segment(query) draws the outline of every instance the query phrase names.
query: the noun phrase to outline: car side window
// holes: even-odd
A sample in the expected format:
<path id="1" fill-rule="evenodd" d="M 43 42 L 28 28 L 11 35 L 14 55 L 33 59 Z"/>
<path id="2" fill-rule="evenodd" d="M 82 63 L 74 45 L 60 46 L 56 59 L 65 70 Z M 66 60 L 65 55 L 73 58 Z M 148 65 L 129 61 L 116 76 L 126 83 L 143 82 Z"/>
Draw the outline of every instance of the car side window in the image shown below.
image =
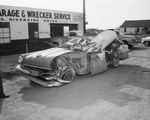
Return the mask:
<path id="1" fill-rule="evenodd" d="M 77 36 L 77 34 L 73 32 L 72 33 L 71 31 L 70 36 Z"/>

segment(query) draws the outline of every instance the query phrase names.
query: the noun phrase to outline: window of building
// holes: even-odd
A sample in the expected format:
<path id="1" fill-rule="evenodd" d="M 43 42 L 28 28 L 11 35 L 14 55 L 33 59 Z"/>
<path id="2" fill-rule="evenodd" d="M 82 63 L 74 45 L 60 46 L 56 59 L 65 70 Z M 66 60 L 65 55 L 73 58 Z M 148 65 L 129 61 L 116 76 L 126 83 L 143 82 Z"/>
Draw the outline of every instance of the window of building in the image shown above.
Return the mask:
<path id="1" fill-rule="evenodd" d="M 126 28 L 124 28 L 124 32 L 126 32 Z"/>
<path id="2" fill-rule="evenodd" d="M 37 41 L 39 37 L 38 23 L 28 23 L 28 25 L 29 37 L 30 41 Z"/>
<path id="3" fill-rule="evenodd" d="M 74 32 L 70 32 L 70 36 L 76 36 L 78 35 Z"/>
<path id="4" fill-rule="evenodd" d="M 8 22 L 0 22 L 0 44 L 6 43 L 10 43 L 11 38 L 10 37 L 10 23 Z"/>
<path id="5" fill-rule="evenodd" d="M 138 33 L 140 31 L 138 26 L 137 31 Z"/>

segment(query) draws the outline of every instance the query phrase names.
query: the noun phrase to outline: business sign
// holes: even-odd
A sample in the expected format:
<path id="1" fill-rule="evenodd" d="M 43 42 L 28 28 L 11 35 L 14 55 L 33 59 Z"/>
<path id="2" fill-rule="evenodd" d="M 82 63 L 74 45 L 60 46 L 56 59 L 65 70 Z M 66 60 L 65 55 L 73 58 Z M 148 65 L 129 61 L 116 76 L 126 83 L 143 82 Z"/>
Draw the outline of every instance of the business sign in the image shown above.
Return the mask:
<path id="1" fill-rule="evenodd" d="M 78 18 L 77 16 L 70 12 L 56 11 L 51 11 L 41 10 L 29 8 L 12 7 L 1 6 L 3 7 L 0 6 L 0 21 L 4 22 L 7 21 L 12 21 L 29 22 L 39 22 L 41 20 L 44 22 L 51 22 L 49 23 L 54 22 L 55 23 L 63 22 L 80 21 L 81 21 L 82 17 L 81 14 L 78 14 Z M 78 20 L 75 19 L 79 18 L 78 19 Z"/>

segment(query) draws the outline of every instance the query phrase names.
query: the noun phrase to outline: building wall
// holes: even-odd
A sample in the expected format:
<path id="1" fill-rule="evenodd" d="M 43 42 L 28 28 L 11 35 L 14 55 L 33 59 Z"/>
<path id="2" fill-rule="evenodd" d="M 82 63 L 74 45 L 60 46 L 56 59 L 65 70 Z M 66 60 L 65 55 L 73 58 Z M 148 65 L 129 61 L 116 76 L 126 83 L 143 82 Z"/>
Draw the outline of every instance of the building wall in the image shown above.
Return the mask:
<path id="1" fill-rule="evenodd" d="M 3 43 L 2 38 L 2 34 L 0 33 L 0 54 L 3 55 L 5 55 L 5 53 L 10 54 L 15 52 L 10 52 L 13 50 L 25 44 L 29 44 L 30 40 L 33 45 L 38 45 L 38 47 L 45 48 L 44 40 L 49 40 L 51 36 L 50 29 L 50 25 L 51 23 L 56 24 L 66 24 L 64 25 L 74 24 L 78 26 L 78 30 L 82 31 L 83 33 L 83 15 L 82 13 L 74 12 L 61 11 L 51 10 L 40 9 L 30 8 L 21 7 L 5 6 L 1 6 L 0 4 L 0 23 L 6 23 L 6 22 L 10 24 L 10 42 Z M 33 41 L 29 39 L 29 23 L 37 23 L 38 25 L 38 31 L 36 31 L 38 35 L 38 39 L 37 41 Z M 0 30 L 1 33 L 2 30 L 4 28 L 0 28 Z M 5 51 L 3 52 L 1 52 L 1 51 Z M 16 54 L 18 53 L 17 51 Z"/>
<path id="2" fill-rule="evenodd" d="M 140 28 L 134 27 L 128 27 L 126 28 L 119 28 L 121 32 L 123 32 L 125 34 L 142 34 L 143 30 L 143 27 L 138 27 Z"/>
<path id="3" fill-rule="evenodd" d="M 14 21 L 16 22 L 10 22 L 10 27 L 11 41 L 16 40 L 21 40 L 28 39 L 29 38 L 28 33 L 28 26 L 27 22 L 18 22 Z"/>

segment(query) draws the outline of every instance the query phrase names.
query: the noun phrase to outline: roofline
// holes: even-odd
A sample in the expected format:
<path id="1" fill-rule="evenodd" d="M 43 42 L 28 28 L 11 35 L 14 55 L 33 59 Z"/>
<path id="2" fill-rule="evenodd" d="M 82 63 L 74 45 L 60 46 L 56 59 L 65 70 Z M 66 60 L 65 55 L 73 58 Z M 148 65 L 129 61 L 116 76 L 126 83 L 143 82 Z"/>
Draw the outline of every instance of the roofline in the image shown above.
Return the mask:
<path id="1" fill-rule="evenodd" d="M 123 22 L 128 21 L 150 21 L 150 19 L 144 19 L 140 20 L 126 20 Z"/>
<path id="2" fill-rule="evenodd" d="M 59 11 L 64 12 L 74 13 L 83 14 L 82 12 L 75 12 L 71 11 L 57 10 L 48 9 L 40 8 L 32 7 L 28 7 L 16 6 L 4 5 L 0 5 L 0 6 L 7 7 L 12 7 L 21 8 L 32 9 L 43 10 L 52 11 L 61 12 Z"/>
<path id="3" fill-rule="evenodd" d="M 148 24 L 141 25 L 141 24 L 136 25 L 134 24 L 130 25 L 130 23 L 134 22 L 146 22 L 150 23 L 150 19 L 144 19 L 140 20 L 126 20 L 122 23 L 123 24 L 119 26 L 123 28 L 128 27 L 150 27 L 150 25 Z M 138 23 L 136 23 L 136 24 L 137 24 Z"/>

